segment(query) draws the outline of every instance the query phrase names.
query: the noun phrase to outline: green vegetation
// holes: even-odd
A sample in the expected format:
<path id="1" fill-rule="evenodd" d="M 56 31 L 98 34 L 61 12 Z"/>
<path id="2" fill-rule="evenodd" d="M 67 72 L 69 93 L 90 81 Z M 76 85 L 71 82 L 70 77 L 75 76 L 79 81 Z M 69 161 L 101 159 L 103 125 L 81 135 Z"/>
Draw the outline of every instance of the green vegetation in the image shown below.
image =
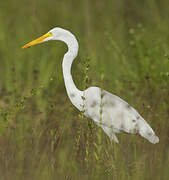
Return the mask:
<path id="1" fill-rule="evenodd" d="M 75 0 L 47 1 L 36 1 L 7 0 L 0 3 L 0 119 L 0 180 L 78 180 L 113 180 L 169 180 L 169 50 L 169 17 L 168 10 L 169 4 L 168 0 L 116 1 L 90 0 L 79 1 Z M 63 80 L 61 62 L 67 47 L 61 42 L 49 42 L 21 51 L 21 46 L 56 26 L 67 29 L 74 33 L 79 40 L 80 48 L 79 54 L 72 67 L 72 72 L 76 85 L 80 89 L 90 86 L 99 86 L 121 97 L 138 110 L 156 132 L 160 139 L 159 144 L 154 145 L 139 136 L 123 134 L 119 135 L 120 144 L 118 145 L 110 141 L 106 134 L 90 120 L 73 107 L 67 96 Z M 114 157 L 112 153 L 112 146 L 114 146 Z"/>

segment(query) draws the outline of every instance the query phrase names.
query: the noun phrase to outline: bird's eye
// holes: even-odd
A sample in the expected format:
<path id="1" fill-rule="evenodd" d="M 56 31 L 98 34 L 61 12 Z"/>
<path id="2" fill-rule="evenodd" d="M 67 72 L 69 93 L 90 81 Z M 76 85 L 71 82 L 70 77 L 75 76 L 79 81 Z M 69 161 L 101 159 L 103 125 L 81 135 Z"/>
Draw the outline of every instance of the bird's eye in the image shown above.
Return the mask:
<path id="1" fill-rule="evenodd" d="M 49 32 L 50 35 L 53 36 L 52 32 Z"/>

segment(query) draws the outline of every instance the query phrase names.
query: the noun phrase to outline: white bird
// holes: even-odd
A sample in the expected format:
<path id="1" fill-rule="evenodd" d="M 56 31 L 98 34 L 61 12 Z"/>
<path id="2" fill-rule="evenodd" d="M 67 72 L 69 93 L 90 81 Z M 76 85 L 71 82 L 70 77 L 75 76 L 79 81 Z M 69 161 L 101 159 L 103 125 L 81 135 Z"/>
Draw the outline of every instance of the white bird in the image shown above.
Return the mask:
<path id="1" fill-rule="evenodd" d="M 66 43 L 68 47 L 68 51 L 64 56 L 62 64 L 64 80 L 66 88 L 67 93 L 70 100 L 75 107 L 84 113 L 84 115 L 92 119 L 97 125 L 101 127 L 111 140 L 113 140 L 117 143 L 119 142 L 115 134 L 117 133 L 124 132 L 134 134 L 139 134 L 154 144 L 159 142 L 159 138 L 155 134 L 153 130 L 147 122 L 143 119 L 139 113 L 126 102 L 119 97 L 104 90 L 98 87 L 90 87 L 83 91 L 77 89 L 72 78 L 71 71 L 71 66 L 73 61 L 76 57 L 78 53 L 78 42 L 76 38 L 72 33 L 67 30 L 57 27 L 50 30 L 49 32 L 25 45 L 21 48 L 27 48 L 37 44 L 51 40 L 57 40 L 62 41 Z"/>

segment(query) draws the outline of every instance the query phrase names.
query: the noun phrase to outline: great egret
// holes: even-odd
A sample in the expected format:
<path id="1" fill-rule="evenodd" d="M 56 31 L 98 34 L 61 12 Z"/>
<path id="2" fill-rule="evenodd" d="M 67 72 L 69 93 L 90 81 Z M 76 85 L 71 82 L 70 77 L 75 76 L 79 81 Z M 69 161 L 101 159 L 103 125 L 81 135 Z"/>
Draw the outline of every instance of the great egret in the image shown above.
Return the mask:
<path id="1" fill-rule="evenodd" d="M 159 138 L 155 134 L 153 130 L 147 122 L 143 119 L 139 113 L 126 102 L 119 97 L 108 92 L 98 87 L 90 87 L 83 91 L 79 90 L 75 85 L 71 75 L 71 66 L 73 61 L 76 57 L 78 53 L 78 41 L 72 33 L 67 30 L 57 27 L 50 30 L 49 32 L 25 45 L 21 48 L 27 48 L 37 44 L 51 40 L 58 40 L 62 41 L 66 43 L 68 47 L 68 51 L 64 56 L 62 64 L 64 80 L 66 88 L 67 93 L 70 100 L 75 107 L 84 112 L 84 115 L 94 120 L 97 125 L 103 128 L 104 132 L 108 135 L 110 139 L 115 141 L 117 143 L 119 142 L 115 134 L 118 133 L 123 132 L 135 134 L 139 134 L 154 144 L 159 142 Z"/>

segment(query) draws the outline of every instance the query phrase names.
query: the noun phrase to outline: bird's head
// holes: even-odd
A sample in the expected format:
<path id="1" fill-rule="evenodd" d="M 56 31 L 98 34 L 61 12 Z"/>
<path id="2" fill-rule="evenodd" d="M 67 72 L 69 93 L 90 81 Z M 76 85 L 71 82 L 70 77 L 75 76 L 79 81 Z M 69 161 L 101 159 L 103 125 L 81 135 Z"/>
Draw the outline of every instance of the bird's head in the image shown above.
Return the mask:
<path id="1" fill-rule="evenodd" d="M 50 31 L 38 38 L 24 45 L 22 48 L 28 48 L 34 45 L 38 44 L 51 40 L 62 40 L 62 36 L 66 30 L 63 29 L 58 27 L 56 27 L 50 30 Z"/>

